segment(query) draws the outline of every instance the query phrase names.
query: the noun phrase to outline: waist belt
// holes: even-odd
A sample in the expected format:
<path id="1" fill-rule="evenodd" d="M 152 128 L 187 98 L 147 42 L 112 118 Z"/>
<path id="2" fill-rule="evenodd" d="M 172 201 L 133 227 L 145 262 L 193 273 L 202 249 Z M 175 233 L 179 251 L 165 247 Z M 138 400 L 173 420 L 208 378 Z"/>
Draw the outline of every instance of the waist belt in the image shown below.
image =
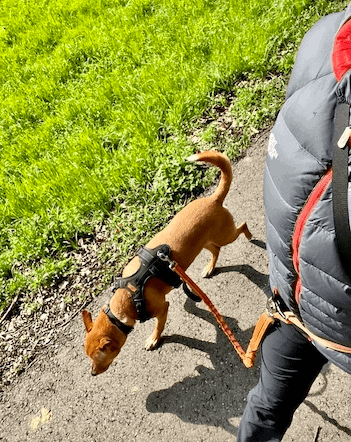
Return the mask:
<path id="1" fill-rule="evenodd" d="M 325 348 L 337 351 L 344 353 L 351 353 L 351 348 L 326 339 L 320 337 L 315 334 L 309 330 L 302 322 L 298 316 L 294 313 L 288 310 L 279 295 L 275 290 L 273 296 L 268 299 L 267 304 L 266 312 L 264 312 L 262 316 L 268 316 L 266 318 L 277 319 L 287 324 L 293 325 L 299 329 L 310 341 L 318 344 Z"/>
<path id="2" fill-rule="evenodd" d="M 160 258 L 159 255 L 166 256 L 170 258 L 171 254 L 171 250 L 169 246 L 164 244 L 152 249 L 144 247 L 139 250 L 136 255 L 139 259 L 140 263 L 140 267 L 133 275 L 125 277 L 121 277 L 116 280 L 113 286 L 114 291 L 122 287 L 131 293 L 131 297 L 137 312 L 139 321 L 144 322 L 151 317 L 146 308 L 146 304 L 144 294 L 145 283 L 152 277 L 156 277 L 170 286 L 174 288 L 178 288 L 181 285 L 182 281 L 174 271 L 170 269 L 168 263 Z"/>

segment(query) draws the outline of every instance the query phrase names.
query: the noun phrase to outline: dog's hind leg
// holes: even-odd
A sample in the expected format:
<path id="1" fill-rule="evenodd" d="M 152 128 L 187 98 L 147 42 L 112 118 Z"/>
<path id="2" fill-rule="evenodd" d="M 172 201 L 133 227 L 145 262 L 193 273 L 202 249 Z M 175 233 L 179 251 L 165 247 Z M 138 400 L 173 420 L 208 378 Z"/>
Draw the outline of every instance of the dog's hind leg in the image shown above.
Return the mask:
<path id="1" fill-rule="evenodd" d="M 209 244 L 206 244 L 205 248 L 211 252 L 212 254 L 211 260 L 209 262 L 205 267 L 202 273 L 203 278 L 209 277 L 212 275 L 216 265 L 218 258 L 220 250 L 220 247 L 212 243 L 207 243 Z"/>
<path id="2" fill-rule="evenodd" d="M 253 239 L 252 238 L 252 235 L 247 226 L 246 222 L 244 222 L 240 224 L 241 225 L 237 227 L 237 236 L 241 234 L 242 233 L 244 233 L 245 237 L 249 240 Z"/>
<path id="3" fill-rule="evenodd" d="M 227 230 L 223 229 L 216 239 L 218 240 L 217 244 L 210 242 L 205 245 L 205 248 L 212 253 L 212 257 L 210 261 L 203 270 L 202 275 L 204 277 L 208 277 L 212 275 L 214 271 L 218 258 L 220 250 L 220 247 L 224 246 L 233 242 L 237 239 L 239 235 L 243 233 L 248 240 L 252 240 L 252 235 L 247 226 L 246 222 L 241 223 L 237 228 L 230 218 L 231 224 L 227 223 L 231 228 L 227 227 Z"/>

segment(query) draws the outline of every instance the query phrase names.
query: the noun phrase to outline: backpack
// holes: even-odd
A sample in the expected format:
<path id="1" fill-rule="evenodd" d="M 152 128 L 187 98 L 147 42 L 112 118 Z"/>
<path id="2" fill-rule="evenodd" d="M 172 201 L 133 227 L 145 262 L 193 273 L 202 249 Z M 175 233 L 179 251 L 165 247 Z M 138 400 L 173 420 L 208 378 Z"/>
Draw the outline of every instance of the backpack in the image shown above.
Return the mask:
<path id="1" fill-rule="evenodd" d="M 350 5 L 347 11 L 324 17 L 305 36 L 299 50 L 287 90 L 286 100 L 277 118 L 269 139 L 265 175 L 264 195 L 266 214 L 267 249 L 270 263 L 270 285 L 272 292 L 282 300 L 288 312 L 295 316 L 316 347 L 331 361 L 351 374 L 351 287 L 351 244 L 349 200 L 349 155 L 351 84 L 351 23 L 348 19 L 351 13 Z M 323 345 L 329 341 L 336 345 Z"/>

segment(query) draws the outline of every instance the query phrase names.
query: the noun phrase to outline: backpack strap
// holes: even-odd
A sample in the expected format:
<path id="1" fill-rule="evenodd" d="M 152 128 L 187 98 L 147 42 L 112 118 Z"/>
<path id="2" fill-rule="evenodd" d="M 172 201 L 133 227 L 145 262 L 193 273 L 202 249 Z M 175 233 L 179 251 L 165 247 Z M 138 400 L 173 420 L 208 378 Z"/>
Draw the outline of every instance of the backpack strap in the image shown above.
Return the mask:
<path id="1" fill-rule="evenodd" d="M 351 235 L 349 219 L 348 196 L 348 176 L 349 140 L 351 134 L 350 123 L 350 106 L 346 103 L 338 103 L 336 107 L 335 116 L 335 125 L 333 141 L 334 151 L 332 164 L 333 174 L 332 184 L 333 188 L 333 212 L 337 247 L 342 265 L 347 274 L 351 275 Z"/>

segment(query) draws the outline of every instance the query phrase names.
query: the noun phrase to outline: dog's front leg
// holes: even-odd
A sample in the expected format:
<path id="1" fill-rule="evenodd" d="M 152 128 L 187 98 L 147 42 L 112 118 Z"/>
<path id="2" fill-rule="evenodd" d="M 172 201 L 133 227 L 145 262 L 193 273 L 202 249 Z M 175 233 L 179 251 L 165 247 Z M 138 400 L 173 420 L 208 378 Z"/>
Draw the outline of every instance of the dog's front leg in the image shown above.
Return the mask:
<path id="1" fill-rule="evenodd" d="M 161 335 L 164 329 L 166 323 L 169 305 L 169 302 L 164 302 L 163 307 L 158 313 L 156 317 L 156 322 L 154 330 L 150 337 L 146 340 L 145 346 L 146 350 L 152 350 L 156 348 L 160 341 Z"/>

